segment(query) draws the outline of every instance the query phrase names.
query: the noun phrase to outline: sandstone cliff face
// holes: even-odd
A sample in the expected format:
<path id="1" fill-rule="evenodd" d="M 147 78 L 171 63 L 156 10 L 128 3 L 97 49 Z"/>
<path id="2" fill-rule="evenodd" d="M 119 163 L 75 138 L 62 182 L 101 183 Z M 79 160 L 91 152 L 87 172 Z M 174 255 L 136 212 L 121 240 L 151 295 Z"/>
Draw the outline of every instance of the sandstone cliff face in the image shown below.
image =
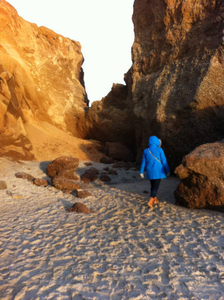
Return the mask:
<path id="1" fill-rule="evenodd" d="M 199 0 L 195 1 L 189 0 L 182 1 L 178 0 L 135 0 L 133 18 L 135 34 L 135 40 L 132 51 L 133 58 L 132 77 L 133 82 L 132 89 L 132 97 L 135 120 L 136 145 L 139 145 L 138 156 L 140 158 L 143 148 L 147 147 L 148 137 L 152 135 L 156 135 L 163 140 L 163 146 L 172 169 L 180 163 L 183 156 L 200 144 L 211 142 L 222 139 L 224 135 L 224 12 L 224 2 L 220 0 Z"/>
<path id="2" fill-rule="evenodd" d="M 63 132 L 69 133 L 77 137 L 83 137 L 85 134 L 83 127 L 85 122 L 85 111 L 87 107 L 87 98 L 85 89 L 81 83 L 83 80 L 83 74 L 82 69 L 83 57 L 81 51 L 81 47 L 79 43 L 63 37 L 44 27 L 38 27 L 34 24 L 25 21 L 19 16 L 14 8 L 5 1 L 0 0 L 0 47 L 0 155 L 8 155 L 26 159 L 36 158 L 35 133 L 47 133 L 51 136 L 52 125 Z"/>

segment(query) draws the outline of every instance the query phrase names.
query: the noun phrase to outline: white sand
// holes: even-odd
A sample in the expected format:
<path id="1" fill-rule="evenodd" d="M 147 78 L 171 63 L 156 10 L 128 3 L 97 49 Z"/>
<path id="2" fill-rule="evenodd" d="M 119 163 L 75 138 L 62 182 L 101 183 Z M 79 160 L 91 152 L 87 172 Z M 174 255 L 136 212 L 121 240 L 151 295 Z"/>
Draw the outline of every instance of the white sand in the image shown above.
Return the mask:
<path id="1" fill-rule="evenodd" d="M 16 163 L 0 159 L 1 168 L 0 180 L 6 180 L 8 188 L 0 191 L 0 299 L 101 299 L 199 299 L 224 299 L 224 215 L 218 212 L 202 210 L 190 210 L 174 205 L 173 192 L 179 182 L 177 178 L 171 177 L 162 181 L 158 196 L 161 203 L 150 211 L 147 207 L 148 194 L 143 194 L 144 190 L 150 190 L 149 182 L 139 178 L 139 172 L 132 170 L 118 170 L 119 176 L 112 175 L 113 182 L 109 185 L 104 184 L 99 181 L 86 185 L 86 189 L 93 195 L 85 199 L 79 199 L 50 187 L 38 187 L 25 180 L 16 178 L 15 173 L 21 171 L 29 173 L 38 178 L 47 178 L 43 170 L 47 163 L 30 162 Z M 76 202 L 83 202 L 96 213 L 88 215 L 70 213 L 65 210 Z M 85 165 L 81 162 L 78 172 L 82 175 Z M 101 169 L 106 166 L 95 162 L 93 166 Z"/>

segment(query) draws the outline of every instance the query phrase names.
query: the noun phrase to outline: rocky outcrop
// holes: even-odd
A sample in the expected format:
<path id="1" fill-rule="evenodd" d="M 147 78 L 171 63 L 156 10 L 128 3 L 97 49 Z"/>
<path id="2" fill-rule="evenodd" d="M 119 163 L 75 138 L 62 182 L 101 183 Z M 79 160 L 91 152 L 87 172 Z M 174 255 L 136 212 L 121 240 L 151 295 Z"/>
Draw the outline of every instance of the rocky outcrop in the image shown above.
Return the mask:
<path id="1" fill-rule="evenodd" d="M 224 47 L 224 38 L 223 34 L 224 26 L 224 2 L 220 0 L 200 0 L 196 1 L 188 0 L 184 1 L 170 0 L 135 0 L 133 18 L 135 35 L 135 39 L 132 50 L 133 63 L 132 70 L 132 96 L 136 138 L 136 144 L 138 148 L 138 158 L 140 158 L 143 149 L 147 147 L 149 135 L 156 135 L 163 140 L 163 146 L 172 170 L 181 162 L 183 156 L 190 152 L 198 145 L 222 139 L 224 135 Z"/>
<path id="2" fill-rule="evenodd" d="M 79 159 L 77 158 L 65 156 L 61 156 L 52 161 L 47 167 L 46 170 L 47 175 L 52 178 L 52 185 L 57 189 L 66 191 L 67 190 L 75 190 L 79 188 L 80 188 L 80 178 L 75 172 L 77 169 L 79 165 Z"/>
<path id="3" fill-rule="evenodd" d="M 119 142 L 133 149 L 134 149 L 135 142 L 134 125 L 132 116 L 133 116 L 131 97 L 127 86 L 120 84 L 114 84 L 111 90 L 106 97 L 104 97 L 101 101 L 97 101 L 93 102 L 91 107 L 87 113 L 87 121 L 88 133 L 87 137 L 90 137 L 102 142 Z"/>
<path id="4" fill-rule="evenodd" d="M 176 203 L 191 208 L 206 208 L 224 211 L 224 140 L 219 142 L 211 143 L 200 146 L 186 156 L 184 158 L 181 165 L 176 168 L 175 172 L 181 180 L 181 182 L 178 186 L 175 192 Z"/>
<path id="5" fill-rule="evenodd" d="M 4 0 L 0 0 L 0 7 L 0 101 L 0 155 L 6 155 L 24 159 L 30 159 L 41 158 L 36 156 L 36 151 L 39 145 L 35 145 L 35 135 L 45 133 L 54 137 L 54 128 L 81 138 L 85 136 L 84 126 L 85 122 L 85 112 L 88 102 L 83 82 L 83 72 L 81 67 L 83 62 L 83 57 L 81 51 L 81 47 L 79 43 L 64 37 L 44 27 L 38 27 L 34 24 L 25 21 L 18 15 L 16 10 Z M 55 140 L 53 144 L 58 144 Z"/>

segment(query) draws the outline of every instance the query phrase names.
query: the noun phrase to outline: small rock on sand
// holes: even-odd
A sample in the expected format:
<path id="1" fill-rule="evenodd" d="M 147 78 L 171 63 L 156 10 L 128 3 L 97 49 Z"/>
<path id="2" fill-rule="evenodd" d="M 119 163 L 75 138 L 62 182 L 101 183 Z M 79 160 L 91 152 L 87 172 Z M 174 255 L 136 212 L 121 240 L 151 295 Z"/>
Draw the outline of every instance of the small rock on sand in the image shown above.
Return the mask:
<path id="1" fill-rule="evenodd" d="M 74 212 L 88 214 L 94 211 L 92 211 L 92 210 L 88 208 L 85 204 L 77 202 L 78 203 L 75 203 L 72 207 L 67 209 L 68 212 Z"/>

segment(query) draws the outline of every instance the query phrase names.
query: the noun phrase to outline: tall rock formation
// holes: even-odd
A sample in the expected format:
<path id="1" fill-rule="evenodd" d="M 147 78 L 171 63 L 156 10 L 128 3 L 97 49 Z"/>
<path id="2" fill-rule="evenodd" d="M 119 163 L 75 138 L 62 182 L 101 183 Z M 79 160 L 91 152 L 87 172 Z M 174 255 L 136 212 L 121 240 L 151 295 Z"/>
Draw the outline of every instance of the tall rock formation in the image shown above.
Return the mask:
<path id="1" fill-rule="evenodd" d="M 46 143 L 50 136 L 59 137 L 58 131 L 60 130 L 74 136 L 82 138 L 85 134 L 83 127 L 85 122 L 85 111 L 87 108 L 88 102 L 83 82 L 83 72 L 81 67 L 83 62 L 83 57 L 81 51 L 81 47 L 79 43 L 64 37 L 44 27 L 38 27 L 34 24 L 28 22 L 19 17 L 16 10 L 4 0 L 0 0 L 0 112 L 0 155 L 4 155 L 17 156 L 18 158 L 29 159 L 36 158 L 36 140 L 41 141 L 41 137 L 38 138 L 37 134 L 41 135 L 48 134 L 46 138 Z M 52 134 L 54 128 L 56 128 L 57 134 Z M 44 146 L 39 144 L 39 148 Z M 57 147 L 55 142 L 55 151 Z"/>
<path id="2" fill-rule="evenodd" d="M 135 36 L 135 40 L 132 50 L 133 63 L 132 70 L 132 97 L 135 120 L 136 143 L 138 147 L 138 157 L 139 159 L 143 148 L 147 146 L 149 135 L 158 135 L 163 141 L 163 145 L 172 169 L 180 163 L 183 156 L 201 144 L 222 139 L 224 135 L 224 13 L 224 2 L 220 0 L 135 0 L 133 17 Z"/>
<path id="3" fill-rule="evenodd" d="M 133 110 L 132 105 L 131 96 L 128 90 L 127 86 L 120 84 L 113 84 L 111 91 L 100 101 L 95 101 L 90 108 L 87 113 L 87 121 L 88 133 L 87 137 L 90 137 L 102 142 L 119 142 L 125 145 L 134 150 L 135 146 L 135 131 L 133 119 Z"/>
<path id="4" fill-rule="evenodd" d="M 184 156 L 199 145 L 221 140 L 224 136 L 224 1 L 217 0 L 135 0 L 133 17 L 135 36 L 132 52 L 133 66 L 126 75 L 126 87 L 117 83 L 102 101 L 95 102 L 89 110 L 84 86 L 82 66 L 83 58 L 79 43 L 63 37 L 44 27 L 39 27 L 20 18 L 15 9 L 4 0 L 0 1 L 0 155 L 14 155 L 26 159 L 43 159 L 48 152 L 45 147 L 53 153 L 64 152 L 76 146 L 76 150 L 83 153 L 94 152 L 99 145 L 95 144 L 93 152 L 92 146 L 73 139 L 86 137 L 105 142 L 120 142 L 132 149 L 137 148 L 137 160 L 140 161 L 143 149 L 148 146 L 148 136 L 157 135 L 162 141 L 171 169 L 179 165 Z M 64 139 L 60 140 L 65 132 Z M 70 155 L 67 151 L 64 155 Z"/>

